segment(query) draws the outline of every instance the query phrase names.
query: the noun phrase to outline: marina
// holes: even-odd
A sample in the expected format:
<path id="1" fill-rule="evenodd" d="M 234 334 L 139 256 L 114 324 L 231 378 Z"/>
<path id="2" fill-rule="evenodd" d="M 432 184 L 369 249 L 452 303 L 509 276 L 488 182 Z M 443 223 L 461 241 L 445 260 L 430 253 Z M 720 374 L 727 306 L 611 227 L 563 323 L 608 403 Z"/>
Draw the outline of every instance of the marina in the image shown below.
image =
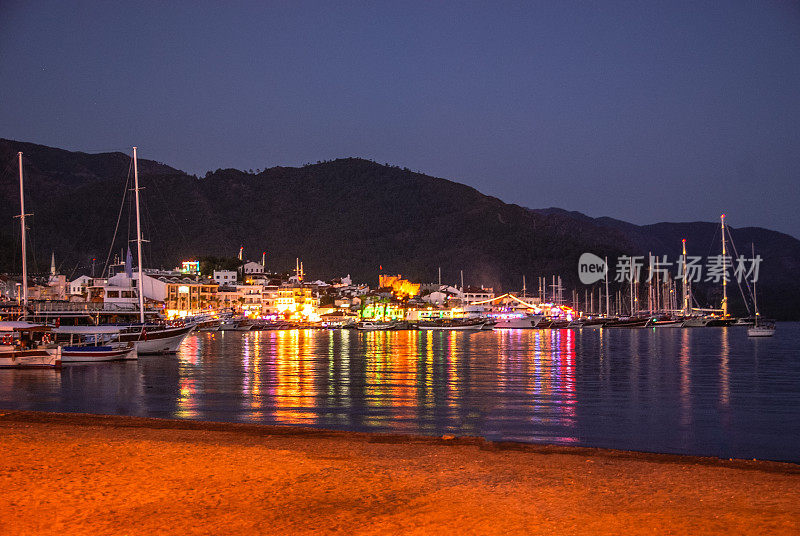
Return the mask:
<path id="1" fill-rule="evenodd" d="M 61 370 L 7 370 L 0 374 L 0 408 L 38 411 L 100 413 L 177 419 L 284 425 L 363 432 L 449 436 L 475 436 L 497 441 L 598 447 L 688 455 L 800 462 L 800 365 L 793 340 L 800 335 L 798 323 L 781 323 L 779 336 L 763 339 L 748 338 L 745 327 L 694 329 L 599 329 L 455 331 L 417 331 L 299 330 L 196 332 L 187 336 L 174 356 L 139 356 L 139 360 L 64 365 Z"/>

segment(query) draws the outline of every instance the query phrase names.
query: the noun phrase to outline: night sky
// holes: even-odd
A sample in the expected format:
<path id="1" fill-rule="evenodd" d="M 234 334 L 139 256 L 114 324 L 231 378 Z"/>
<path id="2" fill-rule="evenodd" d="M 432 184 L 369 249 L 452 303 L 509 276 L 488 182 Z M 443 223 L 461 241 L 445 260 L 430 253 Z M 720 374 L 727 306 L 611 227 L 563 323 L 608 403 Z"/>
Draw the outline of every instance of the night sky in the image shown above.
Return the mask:
<path id="1" fill-rule="evenodd" d="M 140 155 L 197 174 L 222 167 L 253 169 L 359 156 L 462 182 L 503 200 L 534 208 L 556 206 L 597 216 L 610 216 L 642 224 L 663 221 L 714 221 L 725 211 L 732 226 L 765 226 L 800 236 L 800 1 L 641 2 L 273 2 L 0 2 L 0 9 L 0 136 L 86 152 L 140 149 Z"/>

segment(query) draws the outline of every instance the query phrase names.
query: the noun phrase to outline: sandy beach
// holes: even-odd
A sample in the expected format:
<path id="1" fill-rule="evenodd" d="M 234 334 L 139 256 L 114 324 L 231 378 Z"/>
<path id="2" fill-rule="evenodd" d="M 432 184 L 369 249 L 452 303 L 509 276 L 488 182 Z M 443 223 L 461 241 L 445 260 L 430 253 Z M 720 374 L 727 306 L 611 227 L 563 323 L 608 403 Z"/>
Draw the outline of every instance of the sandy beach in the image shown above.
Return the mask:
<path id="1" fill-rule="evenodd" d="M 473 438 L 440 438 L 376 435 L 276 427 L 73 414 L 57 414 L 0 410 L 0 534 L 307 534 L 314 533 L 377 534 L 800 534 L 800 465 L 761 461 L 725 460 L 592 449 L 492 443 Z"/>

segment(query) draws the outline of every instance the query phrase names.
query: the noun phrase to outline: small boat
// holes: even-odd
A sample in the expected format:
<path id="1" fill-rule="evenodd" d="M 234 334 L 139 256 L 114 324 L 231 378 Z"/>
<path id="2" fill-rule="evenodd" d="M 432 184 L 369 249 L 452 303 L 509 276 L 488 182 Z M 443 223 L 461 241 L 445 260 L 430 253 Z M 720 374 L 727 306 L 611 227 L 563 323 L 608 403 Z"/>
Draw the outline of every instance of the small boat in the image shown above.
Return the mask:
<path id="1" fill-rule="evenodd" d="M 603 328 L 642 328 L 647 327 L 652 323 L 652 319 L 648 317 L 645 318 L 641 317 L 629 317 L 631 318 L 621 319 L 611 322 L 604 324 Z"/>
<path id="2" fill-rule="evenodd" d="M 706 327 L 713 318 L 706 316 L 694 316 L 686 319 L 682 322 L 682 327 Z"/>
<path id="3" fill-rule="evenodd" d="M 496 319 L 497 323 L 493 327 L 497 329 L 533 329 L 539 321 L 543 318 L 543 315 L 510 315 L 504 318 L 505 314 Z"/>
<path id="4" fill-rule="evenodd" d="M 113 326 L 61 326 L 52 329 L 58 339 L 67 339 L 62 349 L 62 363 L 93 362 L 99 362 L 123 360 L 134 360 L 138 358 L 136 345 L 133 341 L 123 342 L 119 340 L 120 331 L 125 328 Z"/>
<path id="5" fill-rule="evenodd" d="M 757 321 L 755 325 L 747 329 L 748 337 L 770 337 L 774 335 L 776 330 L 775 323 L 767 321 L 763 321 L 759 322 Z"/>
<path id="6" fill-rule="evenodd" d="M 377 331 L 390 330 L 396 327 L 396 322 L 374 321 L 362 321 L 355 324 L 356 329 L 363 331 Z"/>
<path id="7" fill-rule="evenodd" d="M 595 318 L 583 319 L 583 323 L 582 328 L 588 328 L 593 329 L 602 328 L 605 324 L 609 322 L 616 321 L 616 318 L 611 318 L 601 317 L 599 318 Z"/>
<path id="8" fill-rule="evenodd" d="M 478 331 L 482 330 L 486 322 L 484 319 L 438 319 L 440 320 L 420 321 L 418 324 L 418 329 L 423 330 L 447 330 L 470 331 Z"/>
<path id="9" fill-rule="evenodd" d="M 684 322 L 682 319 L 670 317 L 664 317 L 660 318 L 654 318 L 650 324 L 650 327 L 659 328 L 679 328 L 683 327 Z"/>
<path id="10" fill-rule="evenodd" d="M 755 312 L 754 323 L 752 327 L 748 328 L 747 332 L 749 337 L 769 337 L 774 335 L 776 329 L 774 321 L 761 320 L 756 297 L 756 280 L 754 276 L 753 282 L 753 300 Z M 755 257 L 754 246 L 752 246 L 753 257 Z"/>
<path id="11" fill-rule="evenodd" d="M 2 321 L 0 325 L 0 368 L 48 368 L 61 367 L 61 347 L 52 342 L 51 328 L 47 326 L 26 322 Z"/>

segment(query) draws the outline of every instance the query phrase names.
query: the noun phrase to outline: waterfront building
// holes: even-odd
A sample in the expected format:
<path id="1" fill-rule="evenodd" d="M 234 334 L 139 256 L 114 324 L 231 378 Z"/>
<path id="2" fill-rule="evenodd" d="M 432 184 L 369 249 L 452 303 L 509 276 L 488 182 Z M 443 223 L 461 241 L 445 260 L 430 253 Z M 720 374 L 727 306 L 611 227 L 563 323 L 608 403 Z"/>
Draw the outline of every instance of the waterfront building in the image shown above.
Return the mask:
<path id="1" fill-rule="evenodd" d="M 262 315 L 263 305 L 263 296 L 262 296 L 264 285 L 237 285 L 236 288 L 239 295 L 239 308 L 246 316 L 255 317 Z"/>

